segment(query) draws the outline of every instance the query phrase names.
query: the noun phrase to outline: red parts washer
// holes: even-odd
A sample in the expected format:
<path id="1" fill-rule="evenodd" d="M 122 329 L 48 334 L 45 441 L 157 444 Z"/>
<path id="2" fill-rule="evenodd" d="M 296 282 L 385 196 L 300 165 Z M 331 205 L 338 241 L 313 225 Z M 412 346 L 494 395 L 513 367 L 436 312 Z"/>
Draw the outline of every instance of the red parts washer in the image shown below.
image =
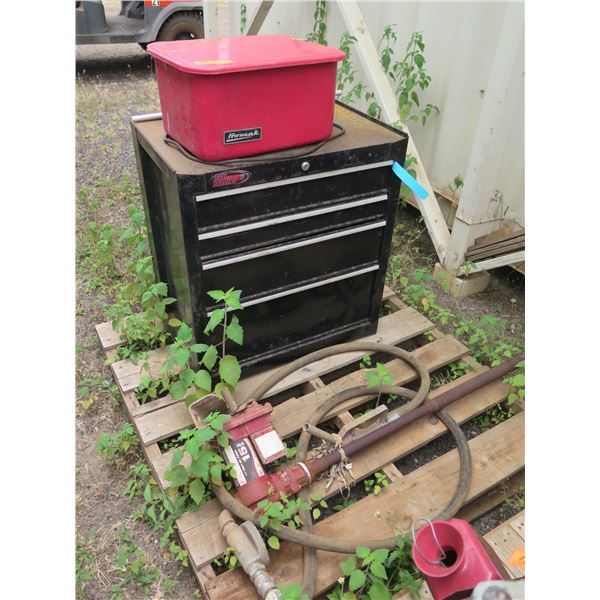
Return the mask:
<path id="1" fill-rule="evenodd" d="M 447 521 L 434 521 L 422 527 L 414 536 L 414 542 L 412 552 L 416 566 L 423 574 L 435 600 L 446 600 L 470 597 L 470 593 L 477 584 L 484 581 L 508 579 L 508 575 L 491 550 L 487 551 L 484 542 L 467 521 L 453 518 Z"/>
<path id="2" fill-rule="evenodd" d="M 272 405 L 268 403 L 262 404 L 252 403 L 231 417 L 224 425 L 224 429 L 229 435 L 231 443 L 224 451 L 225 456 L 235 467 L 237 486 L 245 486 L 266 475 L 263 466 L 285 456 L 286 450 L 279 436 L 271 424 Z"/>
<path id="3" fill-rule="evenodd" d="M 166 133 L 194 155 L 205 161 L 218 161 L 247 156 L 323 141 L 332 134 L 337 62 L 344 59 L 344 53 L 339 50 L 285 36 L 266 36 L 262 35 L 149 43 L 147 51 L 156 59 L 156 69 L 163 123 Z"/>

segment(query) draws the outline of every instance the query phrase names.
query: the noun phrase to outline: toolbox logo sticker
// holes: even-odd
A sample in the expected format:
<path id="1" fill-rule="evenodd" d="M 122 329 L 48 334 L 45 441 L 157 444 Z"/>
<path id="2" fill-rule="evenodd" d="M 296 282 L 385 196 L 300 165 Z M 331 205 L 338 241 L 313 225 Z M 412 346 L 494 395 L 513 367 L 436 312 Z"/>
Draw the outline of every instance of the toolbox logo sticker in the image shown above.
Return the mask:
<path id="1" fill-rule="evenodd" d="M 249 180 L 251 175 L 248 171 L 240 170 L 231 170 L 218 173 L 211 178 L 211 187 L 216 188 L 228 186 L 239 185 Z"/>
<path id="2" fill-rule="evenodd" d="M 254 141 L 258 141 L 262 139 L 262 128 L 258 127 L 256 128 L 228 131 L 224 132 L 224 141 L 225 145 Z"/>

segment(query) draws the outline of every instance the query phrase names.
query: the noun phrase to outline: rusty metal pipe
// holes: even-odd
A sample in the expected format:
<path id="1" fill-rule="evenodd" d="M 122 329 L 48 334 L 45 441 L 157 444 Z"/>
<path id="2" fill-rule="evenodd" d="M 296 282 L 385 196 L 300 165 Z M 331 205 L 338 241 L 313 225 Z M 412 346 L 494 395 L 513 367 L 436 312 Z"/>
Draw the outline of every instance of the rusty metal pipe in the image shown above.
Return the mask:
<path id="1" fill-rule="evenodd" d="M 445 407 L 461 398 L 510 373 L 518 363 L 524 360 L 524 356 L 520 355 L 486 371 L 441 394 L 434 399 L 428 399 L 421 405 L 407 413 L 352 441 L 342 447 L 344 454 L 348 457 L 362 450 L 424 416 L 440 411 Z M 340 450 L 335 450 L 329 454 L 319 458 L 305 463 L 313 479 L 318 475 L 340 461 L 341 455 Z M 381 393 L 394 393 L 392 387 L 380 386 Z"/>

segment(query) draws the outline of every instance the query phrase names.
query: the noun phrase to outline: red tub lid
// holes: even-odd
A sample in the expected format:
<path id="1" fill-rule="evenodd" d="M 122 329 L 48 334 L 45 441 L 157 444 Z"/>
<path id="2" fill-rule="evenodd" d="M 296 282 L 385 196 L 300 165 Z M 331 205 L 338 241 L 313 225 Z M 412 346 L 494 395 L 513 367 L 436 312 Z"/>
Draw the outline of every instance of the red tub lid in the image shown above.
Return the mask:
<path id="1" fill-rule="evenodd" d="M 206 75 L 323 63 L 343 60 L 346 55 L 340 50 L 286 36 L 238 36 L 234 37 L 162 42 L 156 42 L 148 45 L 147 50 L 152 56 L 184 72 Z"/>

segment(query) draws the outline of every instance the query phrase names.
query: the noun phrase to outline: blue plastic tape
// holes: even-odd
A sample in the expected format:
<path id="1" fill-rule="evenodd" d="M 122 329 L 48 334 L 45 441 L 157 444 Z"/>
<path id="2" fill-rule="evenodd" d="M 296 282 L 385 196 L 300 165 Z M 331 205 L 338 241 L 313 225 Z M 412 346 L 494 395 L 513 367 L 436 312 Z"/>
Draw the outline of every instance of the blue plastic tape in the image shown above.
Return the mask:
<path id="1" fill-rule="evenodd" d="M 410 188 L 413 193 L 423 200 L 427 198 L 429 194 L 398 162 L 394 161 L 392 167 L 394 174 L 404 183 Z"/>

